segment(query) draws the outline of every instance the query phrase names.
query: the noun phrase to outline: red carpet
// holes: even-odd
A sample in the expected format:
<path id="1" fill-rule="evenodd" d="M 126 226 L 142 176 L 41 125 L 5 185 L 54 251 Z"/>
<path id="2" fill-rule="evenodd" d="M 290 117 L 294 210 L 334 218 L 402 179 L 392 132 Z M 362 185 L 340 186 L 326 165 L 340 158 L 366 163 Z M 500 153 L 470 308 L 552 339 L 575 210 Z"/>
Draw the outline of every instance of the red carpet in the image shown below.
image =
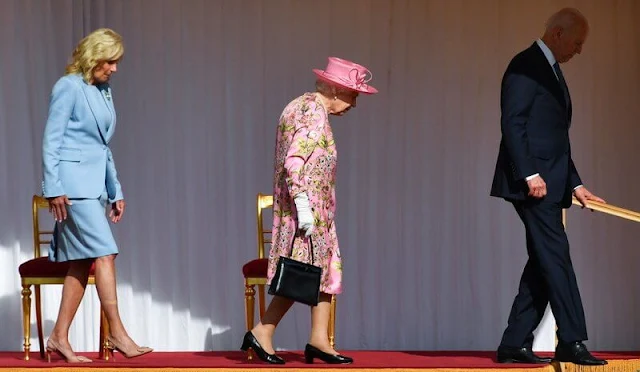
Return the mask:
<path id="1" fill-rule="evenodd" d="M 453 351 L 449 352 L 399 351 L 345 351 L 344 353 L 354 358 L 354 364 L 342 366 L 329 365 L 319 362 L 312 365 L 305 364 L 302 352 L 282 352 L 278 354 L 288 363 L 282 366 L 269 365 L 256 361 L 248 362 L 243 352 L 155 352 L 135 359 L 126 359 L 117 353 L 114 361 L 107 362 L 94 359 L 94 363 L 80 365 L 66 363 L 56 355 L 52 355 L 52 363 L 41 360 L 38 353 L 31 353 L 31 361 L 23 361 L 21 352 L 0 352 L 0 371 L 39 370 L 51 368 L 80 371 L 89 370 L 99 371 L 104 370 L 124 370 L 181 369 L 202 371 L 219 369 L 238 371 L 262 369 L 276 370 L 285 369 L 341 369 L 364 370 L 386 369 L 396 370 L 409 369 L 413 370 L 428 369 L 454 370 L 495 369 L 507 370 L 512 369 L 555 370 L 550 365 L 499 364 L 494 361 L 495 352 L 469 352 Z M 622 353 L 593 353 L 596 355 L 611 360 L 636 359 L 640 359 L 640 352 L 624 352 Z M 91 358 L 97 358 L 97 353 L 80 353 Z"/>

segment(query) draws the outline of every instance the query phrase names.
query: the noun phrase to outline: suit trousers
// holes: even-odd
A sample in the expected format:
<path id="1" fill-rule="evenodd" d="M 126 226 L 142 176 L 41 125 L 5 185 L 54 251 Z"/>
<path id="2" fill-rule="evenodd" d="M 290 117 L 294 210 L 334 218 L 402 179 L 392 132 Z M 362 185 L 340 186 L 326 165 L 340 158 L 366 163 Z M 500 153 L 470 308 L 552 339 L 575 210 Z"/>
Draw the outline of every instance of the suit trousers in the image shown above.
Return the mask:
<path id="1" fill-rule="evenodd" d="M 566 343 L 587 340 L 587 334 L 583 307 L 569 251 L 569 245 L 562 220 L 562 208 L 560 204 L 537 199 L 529 199 L 512 202 L 525 227 L 527 252 L 529 257 L 522 274 L 518 293 L 514 300 L 508 320 L 508 325 L 503 335 L 501 344 L 505 346 L 518 347 L 531 347 L 533 343 L 533 332 L 539 324 L 549 302 L 557 325 L 557 336 L 560 342 Z"/>

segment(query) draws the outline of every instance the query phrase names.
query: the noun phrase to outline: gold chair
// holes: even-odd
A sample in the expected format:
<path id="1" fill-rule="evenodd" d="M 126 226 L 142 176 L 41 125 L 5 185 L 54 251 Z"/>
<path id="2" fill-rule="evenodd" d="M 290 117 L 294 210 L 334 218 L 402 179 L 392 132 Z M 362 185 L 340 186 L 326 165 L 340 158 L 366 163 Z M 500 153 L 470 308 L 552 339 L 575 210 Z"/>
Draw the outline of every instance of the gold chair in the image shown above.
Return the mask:
<path id="1" fill-rule="evenodd" d="M 267 282 L 268 258 L 265 258 L 265 248 L 267 244 L 270 246 L 272 242 L 271 235 L 271 229 L 265 229 L 263 214 L 264 209 L 273 207 L 273 195 L 257 194 L 257 228 L 258 258 L 250 261 L 245 264 L 242 269 L 245 283 L 245 310 L 247 331 L 251 330 L 254 326 L 255 292 L 256 294 L 255 286 L 258 285 L 259 305 L 259 314 L 261 319 L 265 311 L 265 286 Z M 329 324 L 329 340 L 332 347 L 335 347 L 335 326 L 336 304 L 336 296 L 334 295 L 331 300 L 331 306 Z M 247 357 L 251 360 L 251 354 Z"/>
<path id="2" fill-rule="evenodd" d="M 62 285 L 69 267 L 69 262 L 58 263 L 49 261 L 48 256 L 41 256 L 41 250 L 42 246 L 48 247 L 53 231 L 40 230 L 39 216 L 40 210 L 49 208 L 49 203 L 47 199 L 40 196 L 34 195 L 32 199 L 32 213 L 34 258 L 22 263 L 19 267 L 19 272 L 21 277 L 22 291 L 23 322 L 24 338 L 24 360 L 30 360 L 31 306 L 31 285 L 35 290 L 35 306 L 40 354 L 40 358 L 45 359 L 45 350 L 42 323 L 41 298 L 40 285 Z M 100 321 L 100 358 L 108 360 L 109 356 L 107 345 L 108 323 L 103 312 L 101 310 Z M 95 263 L 91 268 L 88 284 L 95 285 Z"/>

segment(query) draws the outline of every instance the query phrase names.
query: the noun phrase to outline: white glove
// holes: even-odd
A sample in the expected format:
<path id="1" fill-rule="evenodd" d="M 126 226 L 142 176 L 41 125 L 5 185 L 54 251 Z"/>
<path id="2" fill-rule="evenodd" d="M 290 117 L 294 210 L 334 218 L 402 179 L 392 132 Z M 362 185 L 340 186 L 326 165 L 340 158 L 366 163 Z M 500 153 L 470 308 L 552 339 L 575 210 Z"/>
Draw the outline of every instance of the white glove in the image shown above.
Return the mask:
<path id="1" fill-rule="evenodd" d="M 310 237 L 314 229 L 314 219 L 307 194 L 303 192 L 298 194 L 294 197 L 294 201 L 296 206 L 298 219 L 298 230 L 302 230 L 305 232 L 305 236 Z"/>

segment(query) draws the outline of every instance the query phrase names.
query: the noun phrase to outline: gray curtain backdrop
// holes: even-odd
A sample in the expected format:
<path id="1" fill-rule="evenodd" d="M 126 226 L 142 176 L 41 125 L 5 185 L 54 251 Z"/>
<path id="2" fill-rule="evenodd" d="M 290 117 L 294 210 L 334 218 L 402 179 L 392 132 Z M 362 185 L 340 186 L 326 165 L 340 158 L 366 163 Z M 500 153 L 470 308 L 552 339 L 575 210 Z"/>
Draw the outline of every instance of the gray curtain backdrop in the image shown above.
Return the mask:
<path id="1" fill-rule="evenodd" d="M 591 31 L 582 54 L 563 67 L 575 105 L 572 134 L 574 158 L 586 186 L 612 203 L 639 211 L 637 150 L 640 82 L 640 2 L 632 0 L 531 1 L 521 0 L 337 0 L 333 1 L 267 0 L 0 0 L 0 325 L 0 350 L 22 349 L 19 264 L 32 256 L 30 198 L 41 189 L 41 143 L 51 88 L 62 73 L 75 44 L 92 29 L 109 26 L 124 35 L 126 54 L 112 83 L 119 124 L 112 147 L 128 207 L 122 223 L 113 227 L 121 252 L 117 260 L 119 299 L 123 319 L 135 341 L 163 350 L 237 350 L 244 332 L 242 263 L 255 257 L 255 195 L 272 191 L 272 158 L 278 116 L 290 100 L 314 87 L 312 68 L 325 68 L 327 56 L 342 56 L 370 67 L 379 95 L 360 97 L 357 108 L 344 117 L 331 119 L 339 152 L 337 224 L 344 262 L 345 290 L 338 300 L 337 345 L 342 349 L 494 350 L 499 342 L 526 257 L 523 227 L 509 204 L 488 196 L 499 140 L 499 81 L 510 58 L 541 36 L 547 16 L 564 6 L 578 6 L 590 20 Z M 588 323 L 590 348 L 597 350 L 637 350 L 640 339 L 638 224 L 573 207 L 568 214 L 568 231 Z M 99 304 L 91 286 L 72 327 L 71 342 L 77 350 L 97 350 Z M 297 304 L 278 329 L 275 344 L 282 349 L 302 349 L 309 335 L 309 310 Z M 45 336 L 50 332 L 58 310 L 60 286 L 44 290 Z M 536 349 L 553 350 L 555 324 L 549 316 L 540 331 Z"/>

